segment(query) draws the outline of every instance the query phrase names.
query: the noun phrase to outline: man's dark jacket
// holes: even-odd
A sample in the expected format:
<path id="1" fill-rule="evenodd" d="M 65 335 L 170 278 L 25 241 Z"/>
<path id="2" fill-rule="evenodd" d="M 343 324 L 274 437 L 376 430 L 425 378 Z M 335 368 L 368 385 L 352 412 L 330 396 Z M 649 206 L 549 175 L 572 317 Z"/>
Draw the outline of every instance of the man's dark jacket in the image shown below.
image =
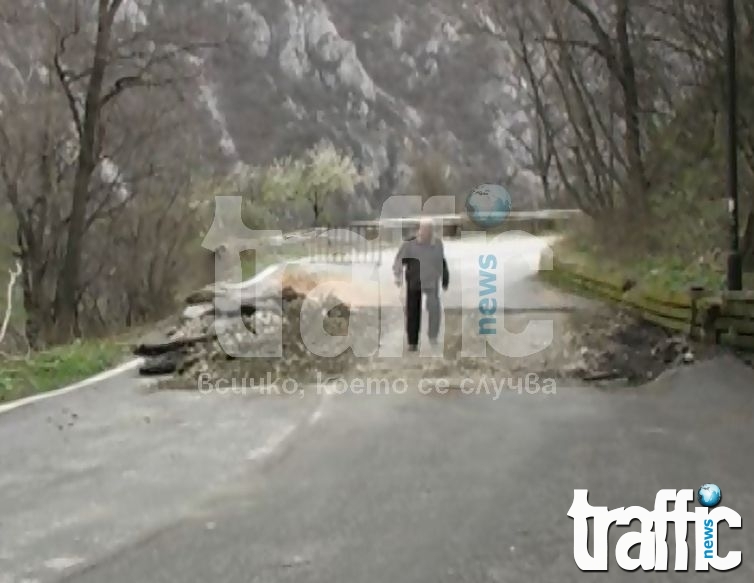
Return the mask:
<path id="1" fill-rule="evenodd" d="M 438 238 L 429 243 L 421 243 L 413 236 L 402 244 L 394 263 L 394 273 L 396 278 L 400 278 L 405 266 L 405 279 L 409 290 L 436 290 L 440 282 L 444 290 L 448 288 L 449 282 L 449 273 L 446 258 L 445 260 L 443 243 Z"/>

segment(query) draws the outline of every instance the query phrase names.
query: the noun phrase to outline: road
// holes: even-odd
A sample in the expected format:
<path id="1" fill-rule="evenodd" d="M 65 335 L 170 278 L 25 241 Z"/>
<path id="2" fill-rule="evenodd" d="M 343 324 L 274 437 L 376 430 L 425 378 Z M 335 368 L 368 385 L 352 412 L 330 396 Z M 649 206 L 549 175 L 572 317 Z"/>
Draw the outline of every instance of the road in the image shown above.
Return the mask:
<path id="1" fill-rule="evenodd" d="M 558 385 L 556 394 L 530 394 L 509 390 L 498 395 L 423 394 L 413 385 L 403 394 L 369 396 L 312 387 L 299 396 L 276 397 L 160 392 L 127 375 L 57 398 L 0 415 L 0 583 L 64 581 L 108 583 L 320 581 L 479 582 L 653 581 L 750 581 L 754 578 L 753 529 L 754 372 L 730 357 L 671 372 L 649 386 L 621 391 Z M 658 489 L 695 489 L 710 481 L 721 486 L 726 504 L 743 516 L 743 530 L 721 532 L 721 550 L 744 550 L 743 566 L 728 574 L 664 573 L 625 573 L 613 564 L 609 573 L 580 573 L 573 559 L 573 522 L 567 516 L 575 489 L 589 488 L 591 505 L 614 508 L 637 505 L 652 509 Z M 537 244 L 509 239 L 496 244 L 492 252 L 527 259 L 508 272 L 504 284 L 507 307 L 555 310 L 587 304 L 543 287 L 530 278 Z M 478 277 L 476 258 L 490 246 L 474 241 L 447 245 L 454 281 L 445 303 L 473 308 L 474 277 Z"/>

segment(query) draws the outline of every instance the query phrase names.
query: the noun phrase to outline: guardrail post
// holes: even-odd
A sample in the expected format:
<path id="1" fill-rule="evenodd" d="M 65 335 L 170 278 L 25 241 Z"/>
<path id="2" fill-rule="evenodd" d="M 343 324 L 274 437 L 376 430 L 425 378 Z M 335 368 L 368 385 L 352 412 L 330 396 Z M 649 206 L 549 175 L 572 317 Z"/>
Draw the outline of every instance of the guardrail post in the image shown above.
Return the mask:
<path id="1" fill-rule="evenodd" d="M 699 302 L 706 294 L 704 287 L 699 286 L 695 286 L 690 289 L 691 308 L 690 336 L 692 340 L 699 341 L 703 340 L 705 335 L 705 329 L 704 322 L 699 322 Z"/>

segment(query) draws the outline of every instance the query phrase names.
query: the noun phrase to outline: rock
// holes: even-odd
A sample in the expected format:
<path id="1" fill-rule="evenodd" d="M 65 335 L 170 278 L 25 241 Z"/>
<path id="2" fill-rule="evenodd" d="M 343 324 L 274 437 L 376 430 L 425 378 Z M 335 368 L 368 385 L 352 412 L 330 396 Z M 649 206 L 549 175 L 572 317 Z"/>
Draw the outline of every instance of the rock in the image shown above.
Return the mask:
<path id="1" fill-rule="evenodd" d="M 152 332 L 143 337 L 137 344 L 134 349 L 134 354 L 138 356 L 147 357 L 152 357 L 161 355 L 181 349 L 186 344 L 180 340 L 176 340 L 161 332 Z"/>
<path id="2" fill-rule="evenodd" d="M 211 340 L 215 337 L 213 324 L 216 319 L 211 314 L 200 318 L 191 319 L 187 321 L 173 334 L 170 337 L 175 340 L 188 340 L 193 339 L 197 342 L 205 340 Z"/>
<path id="3" fill-rule="evenodd" d="M 237 291 L 230 291 L 217 296 L 214 308 L 217 316 L 232 316 L 240 312 L 242 316 L 250 316 L 259 310 L 273 311 L 279 314 L 282 314 L 282 303 L 296 297 L 289 292 L 284 293 L 283 297 L 275 297 L 268 294 L 259 296 L 249 290 L 241 290 Z"/>
<path id="4" fill-rule="evenodd" d="M 620 371 L 594 371 L 588 373 L 583 376 L 583 380 L 587 382 L 592 382 L 609 381 L 622 379 Z"/>
<path id="5" fill-rule="evenodd" d="M 280 298 L 262 297 L 255 300 L 256 311 L 263 312 L 272 312 L 276 314 L 280 317 L 282 317 L 284 306 Z"/>
<path id="6" fill-rule="evenodd" d="M 162 332 L 152 332 L 141 339 L 136 345 L 133 351 L 135 355 L 145 357 L 151 357 L 158 356 L 173 352 L 179 351 L 189 346 L 211 340 L 213 337 L 205 332 L 198 332 L 194 335 L 188 335 L 179 330 L 175 335 L 169 336 Z"/>
<path id="7" fill-rule="evenodd" d="M 161 356 L 148 358 L 144 365 L 139 369 L 139 373 L 143 376 L 161 376 L 173 374 L 178 370 L 184 357 L 180 352 L 172 352 Z"/>
<path id="8" fill-rule="evenodd" d="M 326 315 L 330 318 L 339 318 L 346 319 L 350 318 L 350 308 L 346 304 L 340 303 L 329 310 Z"/>
<path id="9" fill-rule="evenodd" d="M 229 320 L 222 329 L 221 336 L 222 345 L 219 338 L 214 344 L 216 348 L 216 354 L 222 353 L 226 359 L 232 359 L 243 355 L 264 356 L 275 354 L 279 349 L 281 338 L 280 325 L 267 327 L 260 322 L 254 322 L 255 330 L 250 328 L 242 321 Z"/>
<path id="10" fill-rule="evenodd" d="M 210 304 L 214 303 L 216 295 L 216 290 L 212 287 L 207 287 L 192 293 L 186 297 L 185 303 L 189 305 L 193 305 Z"/>
<path id="11" fill-rule="evenodd" d="M 282 298 L 284 302 L 293 302 L 298 300 L 302 300 L 306 297 L 305 294 L 299 292 L 291 287 L 288 286 L 283 288 L 282 293 Z"/>
<path id="12" fill-rule="evenodd" d="M 205 303 L 201 304 L 192 304 L 186 307 L 183 312 L 181 317 L 183 321 L 197 319 L 214 314 L 214 305 L 210 303 Z"/>
<path id="13" fill-rule="evenodd" d="M 650 352 L 651 356 L 661 360 L 665 364 L 672 364 L 678 362 L 681 356 L 688 350 L 688 346 L 684 338 L 676 337 L 671 337 L 663 340 L 654 346 Z"/>
<path id="14" fill-rule="evenodd" d="M 263 311 L 257 311 L 250 319 L 249 323 L 251 330 L 258 334 L 273 334 L 278 332 L 283 324 L 283 319 L 280 314 L 268 310 Z"/>
<path id="15" fill-rule="evenodd" d="M 573 363 L 570 363 L 562 367 L 562 370 L 566 375 L 571 376 L 583 378 L 587 374 L 587 365 L 583 362 L 577 362 Z"/>
<path id="16" fill-rule="evenodd" d="M 137 354 L 150 358 L 141 371 L 144 375 L 178 374 L 185 378 L 195 378 L 202 374 L 218 375 L 237 374 L 241 371 L 252 376 L 260 372 L 290 370 L 313 372 L 317 361 L 303 344 L 301 334 L 301 310 L 306 296 L 291 287 L 282 289 L 282 300 L 278 297 L 253 295 L 247 290 L 224 290 L 222 294 L 243 294 L 234 297 L 236 307 L 242 302 L 241 316 L 222 313 L 223 302 L 198 302 L 189 305 L 184 311 L 180 326 L 169 334 L 162 331 L 154 332 L 143 339 L 136 348 Z M 325 315 L 325 328 L 333 335 L 347 333 L 350 309 L 339 300 L 330 297 L 326 306 L 335 306 L 324 312 L 324 302 L 308 305 L 319 317 L 310 321 L 320 326 L 321 314 Z M 253 357 L 232 365 L 233 373 L 227 371 L 228 362 L 244 356 Z M 191 300 L 207 299 L 207 295 L 195 294 Z M 280 359 L 281 339 L 284 358 Z M 223 296 L 214 296 L 221 301 Z"/>

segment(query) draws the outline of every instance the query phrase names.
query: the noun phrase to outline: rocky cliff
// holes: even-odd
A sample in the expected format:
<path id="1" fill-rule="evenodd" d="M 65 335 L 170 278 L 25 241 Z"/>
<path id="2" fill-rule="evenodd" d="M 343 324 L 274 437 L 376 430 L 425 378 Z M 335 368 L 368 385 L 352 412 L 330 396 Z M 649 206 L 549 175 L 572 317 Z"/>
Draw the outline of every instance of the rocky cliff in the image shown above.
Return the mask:
<path id="1" fill-rule="evenodd" d="M 514 169 L 506 128 L 516 123 L 515 91 L 509 81 L 511 65 L 504 47 L 467 25 L 473 7 L 455 0 L 427 0 L 419 3 L 399 0 L 154 0 L 149 11 L 132 0 L 123 10 L 129 19 L 171 18 L 171 10 L 191 11 L 214 29 L 232 30 L 232 47 L 213 51 L 201 63 L 202 73 L 195 89 L 196 111 L 206 118 L 207 135 L 200 141 L 229 160 L 253 164 L 266 163 L 279 156 L 298 153 L 324 137 L 351 151 L 369 178 L 366 190 L 372 204 L 404 188 L 409 176 L 409 161 L 425 152 L 438 151 L 461 172 L 463 187 L 508 178 Z M 0 39 L 0 78 L 3 87 L 22 84 L 28 61 L 36 53 L 29 49 L 29 39 L 10 39 Z"/>

